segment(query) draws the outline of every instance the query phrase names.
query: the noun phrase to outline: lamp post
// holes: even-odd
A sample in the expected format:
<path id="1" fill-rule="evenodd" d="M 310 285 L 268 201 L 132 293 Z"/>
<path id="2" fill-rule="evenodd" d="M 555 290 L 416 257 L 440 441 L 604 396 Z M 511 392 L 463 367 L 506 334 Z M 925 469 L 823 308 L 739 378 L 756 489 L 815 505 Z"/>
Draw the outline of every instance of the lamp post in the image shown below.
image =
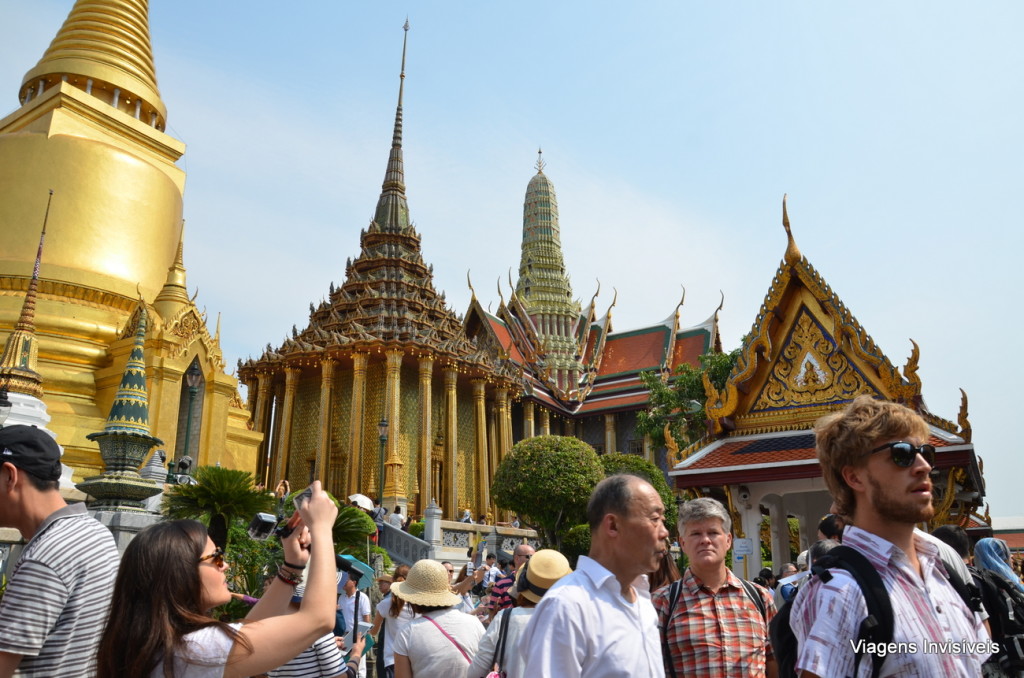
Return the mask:
<path id="1" fill-rule="evenodd" d="M 189 456 L 190 448 L 193 413 L 193 407 L 202 375 L 197 362 L 193 362 L 186 373 L 186 382 L 188 386 L 189 394 L 188 409 L 186 423 L 185 442 L 184 440 L 183 456 Z"/>
<path id="2" fill-rule="evenodd" d="M 380 442 L 379 457 L 378 492 L 378 501 L 383 507 L 384 487 L 384 464 L 385 450 L 388 437 L 388 422 L 385 416 L 378 424 L 379 442 Z"/>
<path id="3" fill-rule="evenodd" d="M 6 421 L 12 409 L 12 404 L 8 397 L 8 393 L 6 388 L 0 388 L 0 428 L 2 428 Z"/>

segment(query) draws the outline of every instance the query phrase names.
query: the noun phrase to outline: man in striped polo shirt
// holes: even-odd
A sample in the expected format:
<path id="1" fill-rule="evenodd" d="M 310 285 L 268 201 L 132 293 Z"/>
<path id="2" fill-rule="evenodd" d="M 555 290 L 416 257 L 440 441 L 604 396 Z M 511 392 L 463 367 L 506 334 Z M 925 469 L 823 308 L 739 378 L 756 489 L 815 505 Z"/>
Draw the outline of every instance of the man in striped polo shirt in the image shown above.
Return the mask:
<path id="1" fill-rule="evenodd" d="M 67 505 L 59 492 L 60 448 L 48 433 L 32 426 L 14 425 L 0 429 L 0 526 L 17 528 L 27 542 L 9 578 L 0 608 L 0 676 L 87 678 L 94 675 L 96 648 L 106 622 L 119 556 L 113 537 L 107 528 L 86 514 L 84 504 Z"/>

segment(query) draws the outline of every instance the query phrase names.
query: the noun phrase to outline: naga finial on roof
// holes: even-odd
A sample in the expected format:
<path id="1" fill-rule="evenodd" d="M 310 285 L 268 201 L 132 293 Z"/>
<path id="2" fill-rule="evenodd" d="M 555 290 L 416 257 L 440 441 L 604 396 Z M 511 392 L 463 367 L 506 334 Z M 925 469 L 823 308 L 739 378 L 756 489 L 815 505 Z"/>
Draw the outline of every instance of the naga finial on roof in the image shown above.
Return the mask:
<path id="1" fill-rule="evenodd" d="M 783 202 L 783 225 L 787 235 L 788 243 L 784 259 L 787 264 L 794 265 L 800 261 L 801 257 L 801 253 L 797 247 L 792 233 L 788 216 L 787 205 L 787 195 L 784 193 Z"/>

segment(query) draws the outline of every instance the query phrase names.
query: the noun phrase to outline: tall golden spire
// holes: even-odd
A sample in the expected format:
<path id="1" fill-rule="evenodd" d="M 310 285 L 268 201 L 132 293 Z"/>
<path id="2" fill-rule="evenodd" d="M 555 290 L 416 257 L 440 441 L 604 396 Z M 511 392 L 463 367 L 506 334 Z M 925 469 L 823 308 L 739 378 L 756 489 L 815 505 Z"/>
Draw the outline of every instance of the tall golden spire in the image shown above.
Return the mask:
<path id="1" fill-rule="evenodd" d="M 404 172 L 402 148 L 403 103 L 407 38 L 410 25 L 407 19 L 403 27 L 404 33 L 402 58 L 400 76 L 400 85 L 394 127 L 392 146 L 382 189 L 382 202 L 387 195 L 400 196 L 404 201 L 405 195 Z M 378 219 L 378 223 L 384 226 L 384 220 Z"/>
<path id="2" fill-rule="evenodd" d="M 186 281 L 186 271 L 183 264 L 183 253 L 184 223 L 183 221 L 174 263 L 168 269 L 166 281 L 160 292 L 155 299 L 153 304 L 160 316 L 166 321 L 175 315 L 178 310 L 188 304 L 190 300 L 187 292 Z"/>
<path id="3" fill-rule="evenodd" d="M 3 353 L 0 357 L 0 387 L 8 391 L 41 398 L 43 394 L 42 379 L 37 371 L 38 355 L 38 340 L 35 334 L 34 314 L 41 260 L 49 211 L 53 193 L 51 188 L 49 195 L 32 276 L 28 287 L 20 316 L 14 330 L 8 338 Z"/>
<path id="4" fill-rule="evenodd" d="M 18 98 L 24 103 L 64 80 L 162 130 L 165 126 L 166 108 L 159 95 L 148 24 L 148 0 L 77 0 L 63 25 L 36 66 L 25 74 Z"/>

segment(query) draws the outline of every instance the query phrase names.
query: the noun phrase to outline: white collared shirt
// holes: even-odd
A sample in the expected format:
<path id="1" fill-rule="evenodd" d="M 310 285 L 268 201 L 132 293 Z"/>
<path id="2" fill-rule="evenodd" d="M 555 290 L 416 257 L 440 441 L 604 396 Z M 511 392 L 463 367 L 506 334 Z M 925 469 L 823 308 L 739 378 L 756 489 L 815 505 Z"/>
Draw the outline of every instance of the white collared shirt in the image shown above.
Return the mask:
<path id="1" fill-rule="evenodd" d="M 524 675 L 541 678 L 572 678 L 585 675 L 589 678 L 620 678 L 624 676 L 641 676 L 645 678 L 665 678 L 656 613 L 649 599 L 637 594 L 635 602 L 630 603 L 622 596 L 620 584 L 613 574 L 597 562 L 585 556 L 580 556 L 575 572 L 562 578 L 546 593 L 538 605 L 519 642 L 519 650 L 524 666 Z"/>
<path id="2" fill-rule="evenodd" d="M 891 601 L 894 617 L 893 645 L 881 670 L 881 676 L 914 676 L 971 677 L 980 675 L 982 663 L 992 651 L 987 649 L 989 636 L 979 616 L 970 611 L 945 576 L 937 548 L 931 541 L 915 533 L 913 544 L 922 569 L 919 576 L 904 552 L 889 541 L 853 526 L 846 526 L 842 543 L 863 553 L 879 572 Z M 829 583 L 814 578 L 802 588 L 794 601 L 791 614 L 791 626 L 799 642 L 799 656 L 795 668 L 823 676 L 846 676 L 852 673 L 855 653 L 851 646 L 860 623 L 867 615 L 866 603 L 857 583 L 845 570 L 834 569 Z M 866 653 L 860 663 L 858 676 L 871 675 L 871 655 Z"/>

